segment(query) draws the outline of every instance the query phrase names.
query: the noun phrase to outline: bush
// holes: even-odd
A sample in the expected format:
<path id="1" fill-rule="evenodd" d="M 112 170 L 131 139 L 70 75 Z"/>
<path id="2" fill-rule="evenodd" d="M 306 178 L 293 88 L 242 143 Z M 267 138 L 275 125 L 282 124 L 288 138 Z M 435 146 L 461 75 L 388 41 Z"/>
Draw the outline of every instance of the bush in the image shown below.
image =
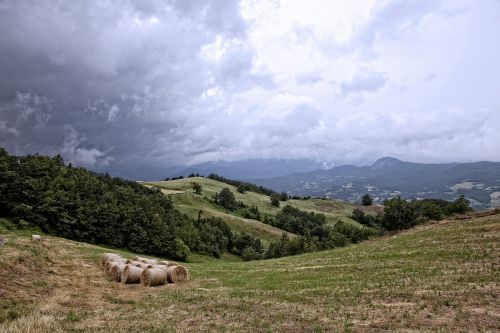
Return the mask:
<path id="1" fill-rule="evenodd" d="M 280 194 L 280 201 L 287 201 L 289 198 L 288 194 L 284 192 L 283 192 L 281 193 Z"/>
<path id="2" fill-rule="evenodd" d="M 365 194 L 362 198 L 362 205 L 365 206 L 369 206 L 373 204 L 373 200 L 371 196 L 369 194 Z"/>
<path id="3" fill-rule="evenodd" d="M 354 209 L 352 213 L 351 218 L 361 224 L 370 227 L 377 227 L 380 223 L 380 216 L 374 216 L 367 214 L 366 214 L 361 210 L 357 208 L 355 209 Z"/>
<path id="4" fill-rule="evenodd" d="M 281 198 L 280 194 L 276 193 L 272 193 L 270 196 L 270 201 L 273 206 L 279 207 L 280 205 L 280 198 Z"/>
<path id="5" fill-rule="evenodd" d="M 357 243 L 361 241 L 366 240 L 371 237 L 377 235 L 377 231 L 375 229 L 363 227 L 359 227 L 348 224 L 342 221 L 338 221 L 334 227 L 334 231 L 335 231 L 343 235 L 347 238 L 349 242 L 353 243 Z"/>
<path id="6" fill-rule="evenodd" d="M 411 228 L 417 224 L 417 219 L 418 215 L 414 205 L 412 203 L 398 197 L 389 200 L 384 203 L 384 215 L 382 219 L 382 225 L 385 229 L 390 230 L 399 230 Z"/>
<path id="7" fill-rule="evenodd" d="M 243 251 L 241 255 L 242 259 L 245 261 L 258 260 L 263 258 L 262 254 L 256 251 L 255 250 L 253 247 L 246 247 Z"/>
<path id="8" fill-rule="evenodd" d="M 189 247 L 185 245 L 183 241 L 180 239 L 176 238 L 173 243 L 173 251 L 172 258 L 178 260 L 185 261 L 190 252 Z"/>
<path id="9" fill-rule="evenodd" d="M 260 213 L 257 207 L 255 206 L 251 206 L 253 207 L 243 209 L 241 212 L 241 214 L 243 217 L 260 221 L 261 217 Z"/>
<path id="10" fill-rule="evenodd" d="M 202 185 L 197 182 L 192 182 L 190 183 L 192 188 L 195 193 L 196 194 L 200 195 L 202 192 Z M 195 177 L 194 175 L 193 177 Z"/>
<path id="11" fill-rule="evenodd" d="M 453 214 L 463 214 L 473 209 L 470 206 L 470 202 L 465 198 L 463 194 L 461 194 L 457 199 L 449 204 L 446 208 L 446 214 L 450 215 Z"/>
<path id="12" fill-rule="evenodd" d="M 235 210 L 238 208 L 238 204 L 236 200 L 234 195 L 229 188 L 223 188 L 220 192 L 215 194 L 214 200 L 216 204 L 228 210 Z"/>
<path id="13" fill-rule="evenodd" d="M 320 213 L 308 212 L 302 211 L 297 208 L 293 207 L 287 204 L 276 216 L 276 218 L 274 222 L 274 226 L 287 231 L 300 235 L 304 235 L 311 230 L 315 229 L 316 227 L 320 227 L 326 224 L 326 219 L 325 215 Z"/>
<path id="14" fill-rule="evenodd" d="M 443 219 L 445 215 L 445 214 L 442 208 L 432 200 L 421 200 L 417 201 L 414 201 L 413 204 L 414 204 L 417 211 L 417 214 L 425 219 L 435 220 L 438 221 Z"/>
<path id="15" fill-rule="evenodd" d="M 20 219 L 17 223 L 17 228 L 22 230 L 27 229 L 29 229 L 31 227 L 30 223 L 29 223 L 26 221 L 22 219 Z"/>
<path id="16" fill-rule="evenodd" d="M 245 254 L 245 250 L 250 251 L 247 249 L 252 249 L 252 255 L 255 257 L 258 255 L 261 257 L 264 250 L 260 239 L 251 236 L 247 234 L 243 233 L 244 234 L 234 234 L 233 237 L 232 247 L 230 252 L 239 255 L 243 257 Z M 249 252 L 246 254 L 250 261 L 258 258 L 249 259 Z"/>
<path id="17" fill-rule="evenodd" d="M 244 183 L 240 183 L 237 187 L 237 191 L 244 194 L 245 192 L 249 190 L 249 186 L 248 185 Z"/>

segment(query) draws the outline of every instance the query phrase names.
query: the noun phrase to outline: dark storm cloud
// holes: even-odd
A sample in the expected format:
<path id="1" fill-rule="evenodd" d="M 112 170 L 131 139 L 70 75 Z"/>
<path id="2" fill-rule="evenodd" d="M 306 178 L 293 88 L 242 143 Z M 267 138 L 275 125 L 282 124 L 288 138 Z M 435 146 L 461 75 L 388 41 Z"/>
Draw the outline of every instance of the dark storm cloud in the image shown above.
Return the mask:
<path id="1" fill-rule="evenodd" d="M 175 113 L 187 106 L 210 85 L 212 67 L 200 55 L 200 49 L 220 36 L 243 37 L 244 29 L 237 2 L 231 1 L 99 1 L 42 1 L 3 2 L 0 8 L 0 107 L 0 126 L 2 143 L 15 154 L 39 152 L 53 154 L 61 151 L 68 160 L 89 166 L 108 164 L 114 160 L 128 160 L 130 154 L 137 155 L 135 159 L 146 158 L 161 136 L 166 136 L 179 120 Z M 226 81 L 241 75 L 252 56 L 247 50 L 243 58 L 238 53 L 234 60 L 228 58 L 216 79 Z"/>

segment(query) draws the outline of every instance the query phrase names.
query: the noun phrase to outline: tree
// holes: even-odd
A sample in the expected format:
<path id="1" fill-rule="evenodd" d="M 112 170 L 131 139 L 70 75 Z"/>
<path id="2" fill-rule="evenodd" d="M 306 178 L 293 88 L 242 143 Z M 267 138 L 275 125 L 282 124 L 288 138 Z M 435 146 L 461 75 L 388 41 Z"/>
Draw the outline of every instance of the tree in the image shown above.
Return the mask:
<path id="1" fill-rule="evenodd" d="M 355 208 L 352 213 L 351 218 L 356 221 L 362 224 L 364 224 L 365 219 L 365 215 L 363 211 L 357 208 Z"/>
<path id="2" fill-rule="evenodd" d="M 384 215 L 382 219 L 382 225 L 385 229 L 390 230 L 398 230 L 411 228 L 417 224 L 417 220 L 418 216 L 415 205 L 399 197 L 388 200 L 384 203 Z"/>
<path id="3" fill-rule="evenodd" d="M 202 185 L 197 182 L 192 182 L 190 183 L 192 188 L 196 194 L 201 194 L 202 190 Z"/>
<path id="4" fill-rule="evenodd" d="M 463 194 L 460 194 L 459 198 L 458 198 L 452 202 L 451 202 L 447 208 L 447 212 L 449 215 L 454 214 L 463 214 L 471 210 L 469 199 L 468 201 Z"/>
<path id="5" fill-rule="evenodd" d="M 240 183 L 237 187 L 237 191 L 240 193 L 246 193 L 244 192 L 248 191 L 248 186 L 244 183 Z"/>
<path id="6" fill-rule="evenodd" d="M 233 210 L 236 208 L 237 204 L 234 194 L 231 192 L 229 188 L 223 188 L 220 193 L 216 193 L 215 200 L 216 203 L 224 208 L 229 210 Z"/>
<path id="7" fill-rule="evenodd" d="M 273 206 L 279 207 L 280 205 L 280 201 L 281 195 L 278 193 L 272 193 L 270 196 L 270 201 Z"/>
<path id="8" fill-rule="evenodd" d="M 369 194 L 365 194 L 362 198 L 362 205 L 365 206 L 371 206 L 373 204 L 373 200 L 372 198 Z"/>

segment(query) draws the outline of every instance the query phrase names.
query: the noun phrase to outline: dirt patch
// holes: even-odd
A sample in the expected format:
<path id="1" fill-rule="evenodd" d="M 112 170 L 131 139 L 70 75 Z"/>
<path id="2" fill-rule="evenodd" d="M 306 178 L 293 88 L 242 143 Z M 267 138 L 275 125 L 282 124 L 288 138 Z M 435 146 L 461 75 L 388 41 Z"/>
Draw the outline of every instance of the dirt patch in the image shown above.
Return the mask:
<path id="1" fill-rule="evenodd" d="M 343 208 L 344 207 L 340 204 L 336 202 L 332 201 L 328 201 L 324 200 L 326 201 L 316 202 L 315 205 L 320 211 L 324 212 L 337 211 Z"/>
<path id="2" fill-rule="evenodd" d="M 384 206 L 382 205 L 373 205 L 369 206 L 357 205 L 356 208 L 359 209 L 365 213 L 383 214 L 384 210 Z"/>

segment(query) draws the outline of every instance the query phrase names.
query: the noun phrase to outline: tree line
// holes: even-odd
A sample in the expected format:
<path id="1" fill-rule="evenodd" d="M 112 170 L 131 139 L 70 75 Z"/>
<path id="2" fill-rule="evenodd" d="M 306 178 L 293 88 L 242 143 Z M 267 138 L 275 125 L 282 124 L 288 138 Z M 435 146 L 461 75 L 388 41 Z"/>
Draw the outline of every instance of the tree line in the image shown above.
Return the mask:
<path id="1" fill-rule="evenodd" d="M 244 191 L 240 193 L 244 193 L 245 191 L 249 191 L 270 196 L 274 191 L 270 189 L 247 182 L 236 180 L 229 179 L 222 176 L 216 175 L 218 174 L 210 173 L 207 178 L 234 186 L 238 188 L 238 191 Z"/>
<path id="2" fill-rule="evenodd" d="M 453 201 L 448 201 L 441 199 L 406 200 L 402 198 L 398 197 L 384 201 L 384 213 L 376 215 L 365 214 L 361 209 L 354 209 L 351 218 L 365 226 L 381 229 L 383 231 L 387 231 L 408 229 L 416 225 L 429 220 L 434 220 L 439 221 L 446 217 L 456 214 L 463 214 L 472 210 L 469 202 L 462 193 L 458 198 Z"/>

